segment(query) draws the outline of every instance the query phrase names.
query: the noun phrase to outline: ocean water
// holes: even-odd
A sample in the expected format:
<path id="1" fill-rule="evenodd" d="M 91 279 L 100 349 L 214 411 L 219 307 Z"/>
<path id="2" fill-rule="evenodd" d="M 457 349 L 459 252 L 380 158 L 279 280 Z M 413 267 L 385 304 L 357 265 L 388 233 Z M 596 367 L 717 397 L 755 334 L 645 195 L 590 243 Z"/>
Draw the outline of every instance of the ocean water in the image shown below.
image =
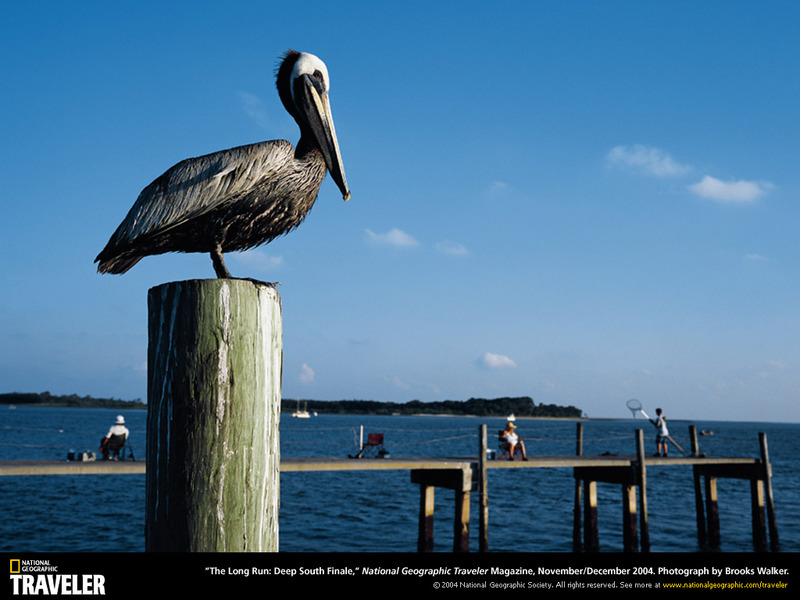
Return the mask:
<path id="1" fill-rule="evenodd" d="M 7 552 L 140 552 L 144 551 L 145 475 L 67 475 L 0 477 L 0 551 Z M 281 477 L 280 546 L 281 552 L 415 552 L 416 546 L 419 488 L 411 483 L 409 471 L 283 473 Z M 502 419 L 435 417 L 320 415 L 306 420 L 281 415 L 281 456 L 345 456 L 356 452 L 360 433 L 385 433 L 385 446 L 393 456 L 475 456 L 478 451 L 478 427 L 486 422 L 492 447 L 493 432 L 505 425 Z M 489 547 L 494 552 L 571 552 L 574 481 L 570 469 L 498 469 L 489 471 Z M 766 432 L 773 469 L 773 489 L 782 552 L 800 551 L 799 483 L 800 424 L 720 422 L 694 422 L 698 431 L 710 429 L 715 435 L 700 437 L 701 450 L 712 456 L 759 456 L 758 432 Z M 0 459 L 65 459 L 69 451 L 96 450 L 119 410 L 19 406 L 13 409 L 0 406 Z M 691 467 L 648 467 L 648 509 L 652 552 L 690 552 L 698 550 Z M 737 480 L 718 480 L 722 552 L 751 552 L 749 483 Z M 584 422 L 584 454 L 634 454 L 636 428 L 644 429 L 650 452 L 654 430 L 646 421 L 618 420 Z M 530 454 L 574 454 L 576 424 L 570 421 L 518 420 Z M 620 488 L 616 485 L 598 484 L 600 551 L 617 552 L 622 549 Z M 453 492 L 436 488 L 435 551 L 448 552 L 452 546 Z M 130 445 L 138 459 L 145 460 L 146 411 L 122 411 L 131 432 Z M 688 422 L 670 421 L 671 435 L 688 450 Z M 472 494 L 471 549 L 478 550 L 478 494 Z"/>

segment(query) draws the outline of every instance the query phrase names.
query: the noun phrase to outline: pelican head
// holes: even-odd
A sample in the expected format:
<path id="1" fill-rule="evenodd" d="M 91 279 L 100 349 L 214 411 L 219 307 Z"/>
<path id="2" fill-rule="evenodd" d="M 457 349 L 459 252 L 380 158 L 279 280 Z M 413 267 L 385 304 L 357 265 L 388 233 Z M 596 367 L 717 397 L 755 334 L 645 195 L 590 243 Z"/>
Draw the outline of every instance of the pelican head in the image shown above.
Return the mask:
<path id="1" fill-rule="evenodd" d="M 328 96 L 330 87 L 328 72 L 322 60 L 312 54 L 295 52 L 290 50 L 284 56 L 277 73 L 277 85 L 280 97 L 286 109 L 295 119 L 301 130 L 301 141 L 308 135 L 324 157 L 327 169 L 340 190 L 345 201 L 350 197 L 336 135 Z"/>

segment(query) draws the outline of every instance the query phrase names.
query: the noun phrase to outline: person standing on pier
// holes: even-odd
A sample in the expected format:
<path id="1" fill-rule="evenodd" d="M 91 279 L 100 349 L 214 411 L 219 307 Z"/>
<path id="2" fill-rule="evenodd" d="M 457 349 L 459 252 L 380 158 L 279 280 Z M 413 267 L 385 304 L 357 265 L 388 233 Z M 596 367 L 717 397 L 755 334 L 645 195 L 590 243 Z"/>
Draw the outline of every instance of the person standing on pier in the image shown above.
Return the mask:
<path id="1" fill-rule="evenodd" d="M 666 417 L 664 416 L 661 408 L 657 408 L 656 411 L 657 419 L 651 421 L 658 431 L 656 435 L 656 451 L 654 456 L 660 456 L 667 457 L 668 453 L 668 446 L 667 442 L 669 437 L 669 433 L 666 422 Z"/>

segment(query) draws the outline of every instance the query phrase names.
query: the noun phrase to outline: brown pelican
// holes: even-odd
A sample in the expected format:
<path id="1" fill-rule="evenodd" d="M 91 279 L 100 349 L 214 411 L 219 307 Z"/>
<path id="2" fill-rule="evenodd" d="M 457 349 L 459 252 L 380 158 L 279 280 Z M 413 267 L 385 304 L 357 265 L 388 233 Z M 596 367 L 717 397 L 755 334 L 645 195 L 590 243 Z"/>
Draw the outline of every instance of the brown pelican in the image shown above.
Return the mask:
<path id="1" fill-rule="evenodd" d="M 298 124 L 301 135 L 296 149 L 286 140 L 276 140 L 242 146 L 182 161 L 168 170 L 144 189 L 97 259 L 99 272 L 118 274 L 125 273 L 145 256 L 173 252 L 209 252 L 218 278 L 232 278 L 223 261 L 223 253 L 251 248 L 266 243 L 298 226 L 313 206 L 327 169 L 346 200 L 350 197 L 328 100 L 329 80 L 326 65 L 314 55 L 289 50 L 283 57 L 277 71 L 277 87 L 282 103 Z"/>

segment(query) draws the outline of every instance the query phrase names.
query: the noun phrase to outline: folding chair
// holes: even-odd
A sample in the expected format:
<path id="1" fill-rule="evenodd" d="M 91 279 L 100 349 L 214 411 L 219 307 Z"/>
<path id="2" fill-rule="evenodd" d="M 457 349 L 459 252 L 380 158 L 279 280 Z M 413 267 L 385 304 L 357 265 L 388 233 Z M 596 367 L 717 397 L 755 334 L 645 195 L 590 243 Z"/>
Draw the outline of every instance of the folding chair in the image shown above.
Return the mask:
<path id="1" fill-rule="evenodd" d="M 367 442 L 363 444 L 359 452 L 354 456 L 351 455 L 350 458 L 384 458 L 390 453 L 383 447 L 384 434 L 369 433 L 368 436 Z"/>
<path id="2" fill-rule="evenodd" d="M 124 460 L 124 455 L 126 447 L 126 437 L 123 435 L 118 435 L 114 434 L 108 438 L 104 438 L 101 444 L 101 451 L 105 460 Z"/>

